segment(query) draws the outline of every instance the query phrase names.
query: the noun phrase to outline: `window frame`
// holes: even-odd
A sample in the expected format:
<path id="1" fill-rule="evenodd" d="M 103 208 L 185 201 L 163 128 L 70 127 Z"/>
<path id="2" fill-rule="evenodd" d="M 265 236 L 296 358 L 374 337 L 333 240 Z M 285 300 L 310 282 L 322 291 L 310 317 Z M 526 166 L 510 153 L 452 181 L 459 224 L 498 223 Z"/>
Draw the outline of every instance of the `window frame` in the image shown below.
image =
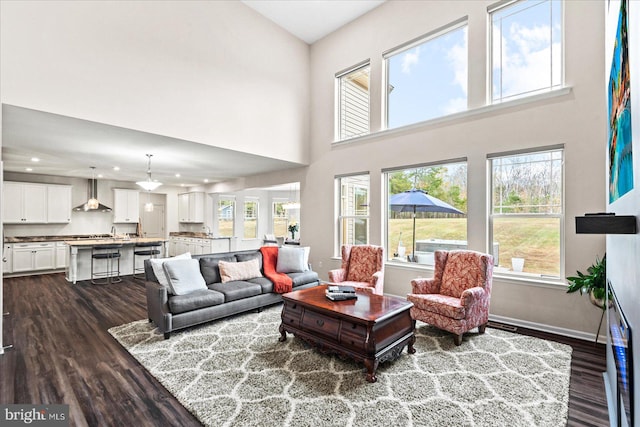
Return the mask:
<path id="1" fill-rule="evenodd" d="M 336 220 L 335 225 L 336 229 L 335 240 L 335 253 L 340 257 L 340 249 L 343 244 L 348 244 L 343 241 L 343 220 L 348 219 L 358 220 L 359 219 L 366 219 L 366 244 L 370 244 L 370 225 L 371 213 L 370 209 L 371 187 L 371 178 L 369 172 L 360 172 L 356 173 L 335 176 L 335 189 L 334 189 L 336 212 L 335 216 Z M 358 177 L 366 177 L 368 181 L 366 199 L 367 210 L 366 215 L 359 215 L 354 213 L 353 215 L 342 215 L 343 209 L 343 201 L 345 198 L 342 191 L 345 186 L 343 183 L 343 179 Z"/>
<path id="2" fill-rule="evenodd" d="M 237 208 L 236 197 L 232 195 L 222 195 L 218 197 L 216 213 L 217 215 L 217 220 L 218 232 L 219 236 L 224 237 L 234 237 L 236 230 L 236 210 Z M 232 206 L 232 210 L 231 223 L 232 221 L 231 230 L 231 235 L 229 236 L 222 234 L 220 227 L 220 222 L 222 218 L 219 213 L 220 211 L 220 202 L 227 201 L 231 202 Z"/>
<path id="3" fill-rule="evenodd" d="M 382 169 L 383 192 L 383 202 L 385 205 L 384 216 L 384 245 L 386 253 L 386 257 L 385 262 L 393 263 L 396 265 L 407 265 L 413 267 L 417 267 L 433 269 L 435 264 L 412 262 L 406 262 L 406 256 L 404 257 L 404 261 L 397 259 L 392 256 L 393 252 L 390 246 L 390 225 L 389 221 L 390 217 L 389 213 L 390 211 L 389 202 L 390 196 L 389 179 L 390 175 L 399 172 L 410 170 L 416 170 L 422 168 L 428 168 L 460 164 L 464 164 L 466 168 L 466 181 L 467 201 L 468 203 L 469 177 L 469 161 L 467 157 L 445 159 L 431 162 L 393 167 Z M 468 229 L 469 225 L 469 211 L 465 212 L 466 225 L 465 236 L 467 243 L 466 247 L 468 248 L 469 233 Z M 409 249 L 414 250 L 408 246 L 414 241 L 402 239 L 407 249 L 406 255 L 409 255 Z"/>
<path id="4" fill-rule="evenodd" d="M 432 120 L 438 120 L 451 114 L 446 114 L 391 128 L 389 126 L 389 96 L 390 92 L 388 89 L 390 85 L 389 80 L 390 75 L 389 68 L 389 59 L 392 57 L 444 35 L 448 33 L 468 26 L 468 16 L 464 16 L 447 24 L 433 30 L 392 48 L 387 50 L 382 53 L 383 64 L 382 89 L 382 97 L 381 120 L 383 130 L 398 129 L 407 126 L 411 126 L 420 123 Z M 467 80 L 469 75 L 468 52 L 468 32 L 467 35 Z M 469 99 L 467 93 L 467 108 L 461 111 L 469 111 Z"/>
<path id="5" fill-rule="evenodd" d="M 334 137 L 336 142 L 343 141 L 371 134 L 371 63 L 370 59 L 366 59 L 366 60 L 340 71 L 335 74 L 335 109 L 334 107 L 335 112 L 334 123 L 335 121 Z M 367 128 L 366 132 L 348 136 L 344 136 L 342 133 L 342 117 L 343 119 L 342 96 L 343 78 L 355 73 L 363 70 L 368 67 L 368 73 L 369 77 L 367 91 Z"/>
<path id="6" fill-rule="evenodd" d="M 487 82 L 486 105 L 495 105 L 500 104 L 551 92 L 566 87 L 565 72 L 565 24 L 564 20 L 565 14 L 565 6 L 564 1 L 554 0 L 539 0 L 539 3 L 547 2 L 552 3 L 555 1 L 560 3 L 560 15 L 558 19 L 561 25 L 560 32 L 560 59 L 558 65 L 560 68 L 560 82 L 556 85 L 553 84 L 553 77 L 551 77 L 550 85 L 546 87 L 523 92 L 505 97 L 501 96 L 494 100 L 493 94 L 494 86 L 494 49 L 493 14 L 528 0 L 503 0 L 487 7 L 487 21 L 488 41 L 487 52 L 488 56 L 487 61 L 487 74 L 488 78 Z M 554 63 L 553 62 L 553 43 L 551 43 L 551 75 L 553 76 Z"/>
<path id="7" fill-rule="evenodd" d="M 255 197 L 246 197 L 243 202 L 243 239 L 248 240 L 254 239 L 258 239 L 258 232 L 260 223 L 259 220 L 259 198 Z M 251 220 L 255 220 L 255 236 L 247 237 L 246 231 L 247 229 L 246 225 L 247 219 L 247 203 L 252 203 L 256 205 L 254 209 L 255 215 Z"/>
<path id="8" fill-rule="evenodd" d="M 566 244 L 565 221 L 566 211 L 565 188 L 566 183 L 565 174 L 565 146 L 563 144 L 559 145 L 541 147 L 497 153 L 493 153 L 487 154 L 488 193 L 487 214 L 487 253 L 493 254 L 494 228 L 494 218 L 557 218 L 559 222 L 559 263 L 560 263 L 558 276 L 548 274 L 507 271 L 494 271 L 502 275 L 523 279 L 543 279 L 549 281 L 556 281 L 564 284 L 565 270 L 565 254 Z M 501 158 L 540 154 L 545 153 L 560 152 L 561 156 L 560 160 L 561 170 L 560 177 L 561 181 L 560 186 L 560 213 L 509 213 L 493 214 L 494 202 L 493 198 L 494 190 L 494 176 L 493 161 Z"/>
<path id="9" fill-rule="evenodd" d="M 271 205 L 271 233 L 278 237 L 286 237 L 287 235 L 289 220 L 286 209 L 282 208 L 283 212 L 284 212 L 284 216 L 276 216 L 276 205 L 278 204 L 283 205 L 287 203 L 288 199 L 286 198 L 273 198 Z M 285 219 L 285 231 L 284 235 L 280 236 L 276 235 L 276 230 L 275 223 L 276 219 Z"/>

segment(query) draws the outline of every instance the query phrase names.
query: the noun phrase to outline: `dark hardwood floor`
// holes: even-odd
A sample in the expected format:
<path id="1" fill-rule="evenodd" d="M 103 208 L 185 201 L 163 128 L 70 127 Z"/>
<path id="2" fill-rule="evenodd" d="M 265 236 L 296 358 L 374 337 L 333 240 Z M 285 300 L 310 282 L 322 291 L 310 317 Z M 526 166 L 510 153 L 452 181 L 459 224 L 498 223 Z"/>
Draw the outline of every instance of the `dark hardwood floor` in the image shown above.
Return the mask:
<path id="1" fill-rule="evenodd" d="M 4 345 L 13 344 L 13 348 L 0 357 L 0 403 L 17 403 L 70 404 L 70 426 L 185 426 L 200 425 L 197 420 L 111 337 L 107 330 L 114 326 L 146 318 L 146 300 L 143 282 L 125 279 L 121 284 L 93 285 L 83 281 L 73 285 L 66 282 L 63 273 L 4 279 L 4 311 L 10 314 L 4 318 Z M 568 344 L 573 347 L 568 426 L 609 426 L 602 373 L 605 369 L 605 346 L 530 330 L 519 329 L 518 332 Z"/>

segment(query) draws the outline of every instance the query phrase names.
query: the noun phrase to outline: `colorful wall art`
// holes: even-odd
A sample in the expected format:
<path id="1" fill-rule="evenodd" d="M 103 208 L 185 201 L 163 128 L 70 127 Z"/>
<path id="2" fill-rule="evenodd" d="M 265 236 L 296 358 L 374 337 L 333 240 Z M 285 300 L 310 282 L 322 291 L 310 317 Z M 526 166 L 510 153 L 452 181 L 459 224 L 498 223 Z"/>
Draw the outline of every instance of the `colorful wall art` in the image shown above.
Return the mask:
<path id="1" fill-rule="evenodd" d="M 608 151 L 609 155 L 609 203 L 613 202 L 626 193 L 633 189 L 632 139 L 631 122 L 630 76 L 627 22 L 628 21 L 627 0 L 622 0 L 621 3 L 608 87 L 609 129 Z"/>

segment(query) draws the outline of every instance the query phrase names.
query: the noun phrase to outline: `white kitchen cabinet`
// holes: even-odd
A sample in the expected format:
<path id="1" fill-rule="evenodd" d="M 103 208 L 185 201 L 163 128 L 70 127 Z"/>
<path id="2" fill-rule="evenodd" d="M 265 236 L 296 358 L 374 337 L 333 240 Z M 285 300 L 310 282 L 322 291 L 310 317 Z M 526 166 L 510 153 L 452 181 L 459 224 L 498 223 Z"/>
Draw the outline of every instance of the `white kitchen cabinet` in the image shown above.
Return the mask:
<path id="1" fill-rule="evenodd" d="M 13 249 L 12 244 L 6 244 L 5 242 L 3 249 L 3 273 L 12 273 L 13 269 L 12 260 L 12 253 Z"/>
<path id="2" fill-rule="evenodd" d="M 114 206 L 113 210 L 114 214 L 114 223 L 137 223 L 139 219 L 139 193 L 137 190 L 123 189 L 114 189 Z"/>
<path id="3" fill-rule="evenodd" d="M 5 182 L 3 189 L 4 193 L 3 214 L 3 222 L 7 224 L 17 223 L 21 224 L 30 223 L 47 223 L 47 185 L 45 184 L 10 182 Z"/>
<path id="4" fill-rule="evenodd" d="M 48 270 L 55 268 L 55 244 L 52 242 L 33 242 L 31 243 L 22 243 L 13 245 L 12 262 L 12 273 L 27 271 Z"/>
<path id="5" fill-rule="evenodd" d="M 67 185 L 47 185 L 47 223 L 67 223 L 71 222 L 72 200 L 72 187 Z"/>
<path id="6" fill-rule="evenodd" d="M 200 223 L 204 222 L 204 192 L 191 192 L 189 193 L 183 193 L 178 195 L 179 201 L 178 199 L 179 221 L 182 223 Z"/>
<path id="7" fill-rule="evenodd" d="M 67 255 L 68 253 L 68 245 L 63 242 L 56 242 L 55 247 L 55 268 L 57 269 L 66 268 L 68 265 Z"/>

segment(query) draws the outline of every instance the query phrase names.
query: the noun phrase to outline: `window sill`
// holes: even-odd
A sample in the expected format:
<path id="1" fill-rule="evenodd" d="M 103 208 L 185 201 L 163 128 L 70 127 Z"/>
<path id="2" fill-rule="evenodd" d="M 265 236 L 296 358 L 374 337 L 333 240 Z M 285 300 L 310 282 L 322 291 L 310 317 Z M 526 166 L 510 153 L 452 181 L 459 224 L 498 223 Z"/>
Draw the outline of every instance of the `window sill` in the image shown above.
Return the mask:
<path id="1" fill-rule="evenodd" d="M 532 104 L 541 101 L 569 95 L 572 91 L 572 86 L 568 86 L 538 94 L 480 107 L 445 116 L 390 129 L 385 129 L 360 136 L 353 137 L 348 139 L 333 141 L 332 146 L 340 146 L 349 144 L 355 142 L 362 142 L 379 138 L 416 130 L 421 130 L 436 125 L 467 118 L 482 114 L 490 113 L 528 104 Z"/>
<path id="2" fill-rule="evenodd" d="M 565 282 L 559 278 L 530 274 L 520 274 L 494 272 L 493 279 L 500 282 L 514 285 L 518 285 L 548 288 L 566 290 L 567 286 Z M 434 270 L 434 266 L 398 261 L 385 261 L 385 268 L 416 271 L 422 274 L 428 273 L 433 274 Z"/>

